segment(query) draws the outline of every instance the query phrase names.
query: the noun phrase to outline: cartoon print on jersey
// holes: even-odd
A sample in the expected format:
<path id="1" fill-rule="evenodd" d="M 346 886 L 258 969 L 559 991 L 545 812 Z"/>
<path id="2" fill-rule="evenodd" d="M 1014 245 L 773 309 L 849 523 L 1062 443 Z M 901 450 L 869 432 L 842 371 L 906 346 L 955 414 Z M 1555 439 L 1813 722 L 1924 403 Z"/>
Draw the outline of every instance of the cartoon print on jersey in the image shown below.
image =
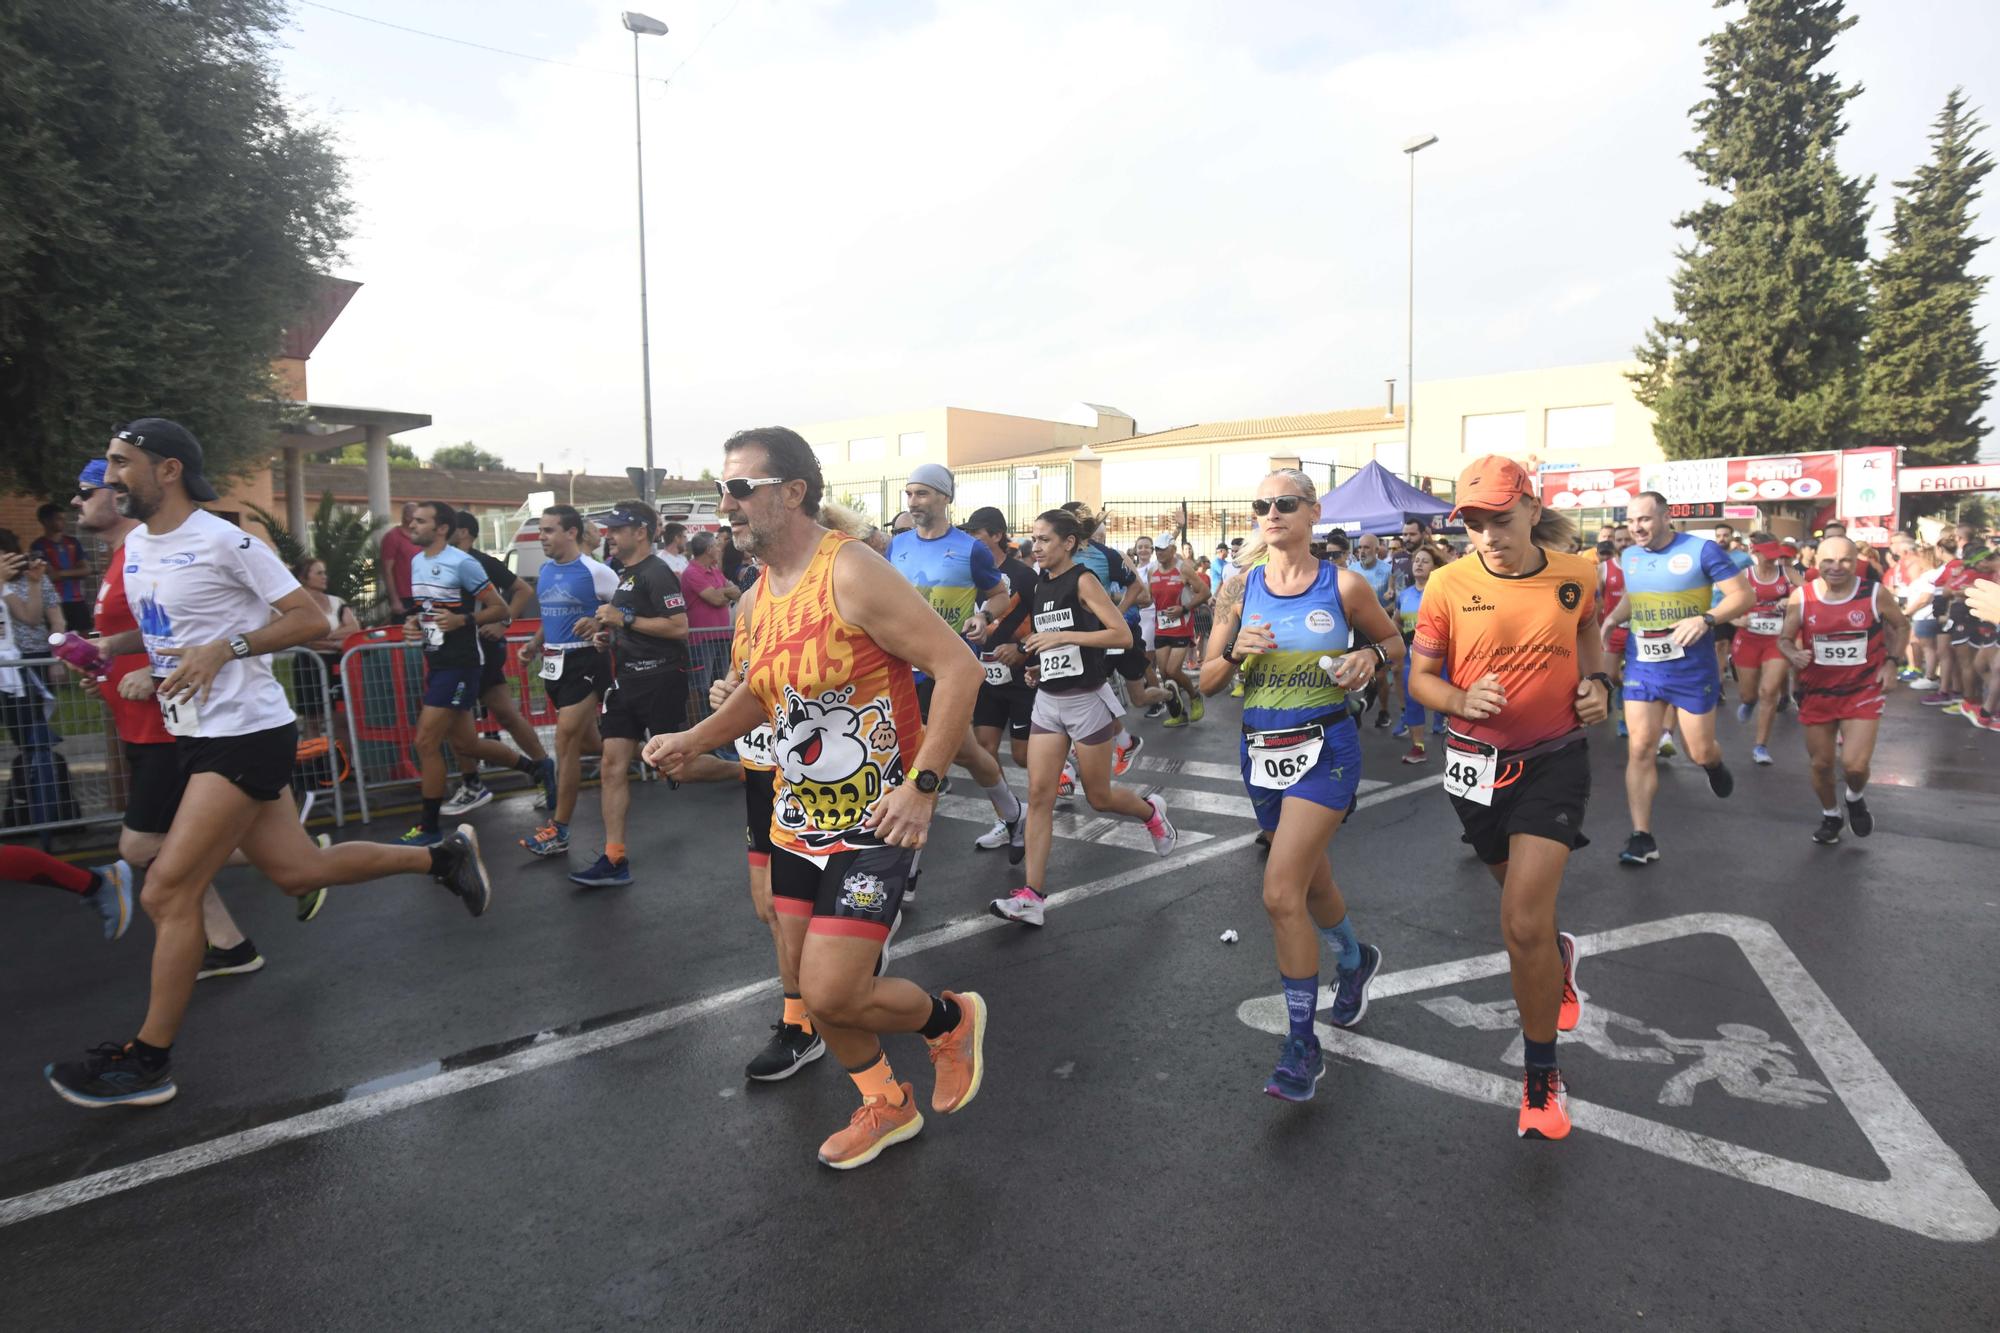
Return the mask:
<path id="1" fill-rule="evenodd" d="M 879 877 L 865 872 L 855 871 L 846 876 L 843 883 L 843 891 L 837 905 L 842 910 L 877 916 L 882 915 L 888 896 L 884 883 Z"/>
<path id="2" fill-rule="evenodd" d="M 774 757 L 783 779 L 776 815 L 779 827 L 795 834 L 810 849 L 871 840 L 854 832 L 887 787 L 895 784 L 899 757 L 888 699 L 877 698 L 858 708 L 851 706 L 852 686 L 826 692 L 817 700 L 806 698 L 786 684 L 782 712 L 773 719 L 775 731 Z"/>

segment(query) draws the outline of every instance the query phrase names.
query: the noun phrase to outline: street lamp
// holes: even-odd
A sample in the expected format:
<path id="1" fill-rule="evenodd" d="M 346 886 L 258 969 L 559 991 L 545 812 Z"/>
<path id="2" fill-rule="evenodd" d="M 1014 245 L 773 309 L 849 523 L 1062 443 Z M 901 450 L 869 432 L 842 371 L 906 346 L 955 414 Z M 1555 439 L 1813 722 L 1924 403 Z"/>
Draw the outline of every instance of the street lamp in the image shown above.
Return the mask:
<path id="1" fill-rule="evenodd" d="M 649 504 L 654 498 L 655 483 L 651 394 L 643 167 L 643 128 L 639 47 L 641 35 L 664 36 L 669 32 L 667 26 L 658 20 L 637 11 L 622 11 L 621 20 L 634 38 L 635 140 L 637 147 L 637 178 L 642 353 L 642 379 L 645 450 L 645 471 L 640 497 Z"/>
<path id="2" fill-rule="evenodd" d="M 1440 141 L 1436 134 L 1426 134 L 1407 140 L 1402 149 L 1409 161 L 1409 215 L 1406 320 L 1405 455 L 1405 483 L 1413 481 L 1414 336 L 1414 223 L 1416 154 Z"/>

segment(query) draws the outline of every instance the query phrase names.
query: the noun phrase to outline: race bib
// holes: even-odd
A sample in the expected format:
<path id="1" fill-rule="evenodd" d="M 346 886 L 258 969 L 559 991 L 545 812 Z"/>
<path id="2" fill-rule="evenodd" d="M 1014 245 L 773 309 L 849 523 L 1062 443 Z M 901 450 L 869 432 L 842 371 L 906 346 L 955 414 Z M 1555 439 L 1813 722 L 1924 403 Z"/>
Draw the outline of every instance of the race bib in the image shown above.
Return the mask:
<path id="1" fill-rule="evenodd" d="M 565 651 L 561 649 L 550 649 L 544 648 L 542 656 L 539 676 L 550 681 L 558 680 L 562 677 Z"/>
<path id="2" fill-rule="evenodd" d="M 1178 605 L 1159 608 L 1156 625 L 1159 630 L 1178 629 L 1184 621 L 1185 609 Z"/>
<path id="3" fill-rule="evenodd" d="M 1847 667 L 1865 665 L 1867 658 L 1867 631 L 1855 631 L 1843 633 L 1815 635 L 1812 640 L 1813 664 L 1824 667 Z"/>
<path id="4" fill-rule="evenodd" d="M 1443 787 L 1449 795 L 1484 806 L 1492 806 L 1498 752 L 1493 746 L 1448 733 L 1446 746 Z"/>
<path id="5" fill-rule="evenodd" d="M 1075 645 L 1066 645 L 1060 648 L 1044 651 L 1039 654 L 1039 669 L 1040 677 L 1043 683 L 1082 675 L 1084 670 L 1081 648 Z"/>
<path id="6" fill-rule="evenodd" d="M 433 613 L 423 613 L 418 617 L 426 648 L 433 649 L 442 647 L 444 642 L 444 632 Z"/>
<path id="7" fill-rule="evenodd" d="M 1781 633 L 1784 619 L 1782 613 L 1753 612 L 1746 617 L 1743 623 L 1746 631 L 1753 634 L 1775 637 Z"/>
<path id="8" fill-rule="evenodd" d="M 1317 764 L 1324 747 L 1324 736 L 1294 732 L 1249 733 L 1246 737 L 1249 760 L 1249 778 L 1252 785 L 1266 790 L 1283 791 L 1294 785 Z"/>
<path id="9" fill-rule="evenodd" d="M 740 760 L 765 768 L 773 767 L 772 752 L 774 744 L 774 734 L 770 724 L 764 724 L 735 742 Z"/>
<path id="10" fill-rule="evenodd" d="M 1009 685 L 1012 679 L 1011 669 L 1005 664 L 988 657 L 981 658 L 985 684 L 995 687 L 1003 687 Z"/>
<path id="11" fill-rule="evenodd" d="M 197 708 L 192 696 L 177 700 L 169 700 L 165 694 L 156 694 L 155 698 L 160 709 L 164 725 L 168 733 L 179 738 L 197 735 L 198 721 Z"/>
<path id="12" fill-rule="evenodd" d="M 1658 663 L 1679 660 L 1684 656 L 1684 649 L 1672 636 L 1672 631 L 1662 631 L 1655 633 L 1635 632 L 1631 637 L 1637 662 Z"/>

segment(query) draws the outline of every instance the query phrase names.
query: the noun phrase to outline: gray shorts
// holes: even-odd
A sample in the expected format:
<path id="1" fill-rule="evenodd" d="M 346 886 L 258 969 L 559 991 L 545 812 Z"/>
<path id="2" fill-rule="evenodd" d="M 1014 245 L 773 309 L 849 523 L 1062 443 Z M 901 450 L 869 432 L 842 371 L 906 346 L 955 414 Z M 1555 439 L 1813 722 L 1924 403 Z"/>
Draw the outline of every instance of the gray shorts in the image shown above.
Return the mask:
<path id="1" fill-rule="evenodd" d="M 1037 690 L 1029 733 L 1065 735 L 1078 744 L 1099 744 L 1115 736 L 1123 710 L 1108 683 L 1099 684 L 1096 690 L 1071 693 L 1054 693 L 1044 690 Z"/>

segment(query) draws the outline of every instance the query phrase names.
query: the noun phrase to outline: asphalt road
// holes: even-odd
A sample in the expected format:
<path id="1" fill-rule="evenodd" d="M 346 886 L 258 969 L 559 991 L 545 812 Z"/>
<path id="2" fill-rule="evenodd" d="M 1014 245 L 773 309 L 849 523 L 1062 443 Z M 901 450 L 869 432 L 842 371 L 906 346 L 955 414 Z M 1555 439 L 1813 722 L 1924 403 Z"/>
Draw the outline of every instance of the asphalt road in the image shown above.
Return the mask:
<path id="1" fill-rule="evenodd" d="M 1739 790 L 1718 802 L 1686 760 L 1668 764 L 1656 826 L 1664 860 L 1623 869 L 1622 741 L 1595 741 L 1597 797 L 1562 899 L 1562 925 L 1585 939 L 1586 1031 L 1562 1046 L 1579 1130 L 1561 1144 L 1516 1141 L 1510 1100 L 1519 1080 L 1493 886 L 1463 847 L 1431 763 L 1405 768 L 1399 743 L 1366 731 L 1367 807 L 1335 841 L 1334 864 L 1362 936 L 1385 950 L 1384 983 L 1357 1034 L 1325 1032 L 1335 1059 L 1314 1103 L 1290 1107 L 1259 1095 L 1276 1053 L 1275 974 L 1227 704 L 1187 733 L 1149 725 L 1138 777 L 1166 792 L 1190 842 L 1167 862 L 1082 811 L 1055 853 L 1056 903 L 1041 933 L 1002 926 L 983 905 L 1017 883 L 1000 855 L 973 853 L 979 798 L 948 804 L 892 969 L 929 987 L 977 988 L 993 1008 L 986 1084 L 975 1103 L 855 1173 L 820 1169 L 812 1152 L 855 1103 L 831 1059 L 780 1085 L 747 1085 L 739 1072 L 777 1017 L 768 938 L 747 907 L 736 789 L 648 787 L 637 796 L 634 889 L 585 891 L 511 847 L 534 817 L 519 799 L 477 813 L 499 886 L 483 921 L 415 878 L 341 890 L 310 926 L 251 872 L 229 872 L 223 888 L 270 964 L 260 975 L 203 982 L 174 1058 L 181 1096 L 162 1109 L 91 1113 L 56 1100 L 40 1067 L 132 1030 L 143 1007 L 149 924 L 112 946 L 63 894 L 0 886 L 0 1327 L 100 1328 L 107 1320 L 307 1328 L 599 1328 L 1279 1327 L 1321 1322 L 1391 1327 L 1976 1328 L 2000 1327 L 2000 1132 L 1995 1131 L 2000 741 L 1898 697 L 1879 756 L 1875 836 L 1819 848 L 1796 724 L 1781 720 L 1775 769 L 1751 769 L 1745 730 L 1723 720 Z M 929 1070 L 915 1039 L 890 1039 L 890 1056 L 928 1101 Z M 597 851 L 589 798 L 577 824 L 576 865 Z"/>

